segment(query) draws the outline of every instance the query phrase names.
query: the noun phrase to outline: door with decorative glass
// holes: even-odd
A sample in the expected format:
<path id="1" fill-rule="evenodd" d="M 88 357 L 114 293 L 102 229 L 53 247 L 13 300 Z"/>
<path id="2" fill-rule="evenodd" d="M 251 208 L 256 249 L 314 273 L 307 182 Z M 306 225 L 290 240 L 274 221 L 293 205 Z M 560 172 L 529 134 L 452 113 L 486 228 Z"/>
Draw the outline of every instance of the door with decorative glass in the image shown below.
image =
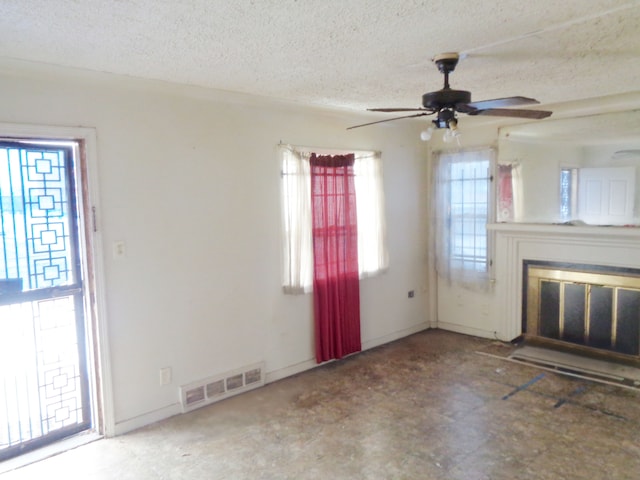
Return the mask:
<path id="1" fill-rule="evenodd" d="M 91 428 L 90 396 L 84 314 L 85 295 L 83 284 L 76 175 L 77 144 L 48 142 L 0 142 L 0 461 L 84 430 Z"/>

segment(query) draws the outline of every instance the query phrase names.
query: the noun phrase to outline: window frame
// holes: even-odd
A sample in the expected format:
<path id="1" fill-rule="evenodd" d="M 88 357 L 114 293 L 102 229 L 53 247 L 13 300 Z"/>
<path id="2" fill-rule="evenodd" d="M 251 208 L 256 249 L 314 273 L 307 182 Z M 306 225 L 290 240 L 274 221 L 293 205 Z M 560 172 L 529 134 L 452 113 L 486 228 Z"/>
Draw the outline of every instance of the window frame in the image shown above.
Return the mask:
<path id="1" fill-rule="evenodd" d="M 493 146 L 451 151 L 442 151 L 434 152 L 435 162 L 434 178 L 435 182 L 433 208 L 436 227 L 436 269 L 439 276 L 472 289 L 483 290 L 488 290 L 493 276 L 494 240 L 494 233 L 487 226 L 495 221 L 497 207 L 496 202 L 496 150 Z M 475 253 L 471 260 L 454 253 L 455 237 L 452 221 L 452 204 L 451 200 L 453 180 L 451 174 L 452 165 L 456 163 L 474 163 L 472 157 L 477 154 L 482 156 L 478 161 L 487 162 L 487 176 L 474 177 L 474 183 L 479 179 L 486 179 L 486 213 L 480 216 L 474 215 L 466 219 L 477 226 L 478 220 L 484 222 L 484 232 L 481 236 L 483 240 L 485 253 L 481 263 L 481 268 L 477 268 L 479 258 Z M 467 268 L 472 264 L 474 268 Z"/>
<path id="2" fill-rule="evenodd" d="M 311 238 L 312 227 L 310 219 L 311 198 L 309 158 L 312 152 L 321 155 L 343 155 L 351 153 L 355 155 L 354 165 L 358 227 L 358 243 L 359 279 L 380 275 L 388 269 L 388 244 L 386 236 L 386 211 L 385 207 L 382 163 L 381 152 L 375 151 L 343 150 L 297 146 L 280 144 L 278 157 L 280 164 L 281 186 L 281 195 L 283 258 L 282 286 L 284 293 L 291 294 L 311 293 L 313 289 L 313 254 Z M 295 216 L 291 210 L 297 208 L 304 210 L 305 204 L 309 205 L 308 218 L 303 218 L 307 213 L 302 213 L 300 222 L 307 225 L 303 235 L 295 239 L 291 238 L 297 228 Z M 370 243 L 370 236 L 360 234 L 363 230 L 368 231 L 373 229 L 377 234 L 377 247 L 373 253 L 366 254 Z M 362 213 L 371 203 L 375 203 L 374 212 L 378 212 L 377 218 L 373 220 Z M 287 169 L 287 161 L 297 162 L 286 155 L 301 155 L 296 169 Z M 298 179 L 298 186 L 304 183 L 305 187 L 295 187 L 294 181 L 286 182 L 288 175 L 301 175 L 306 178 Z M 300 204 L 292 208 L 287 196 L 293 197 Z M 370 189 L 373 184 L 377 185 L 373 194 Z M 299 260 L 301 265 L 291 265 Z M 365 167 L 368 158 L 371 162 Z M 308 199 L 301 198 L 306 194 Z"/>
<path id="3" fill-rule="evenodd" d="M 452 246 L 450 259 L 451 263 L 461 265 L 461 269 L 468 269 L 466 265 L 474 265 L 469 270 L 486 273 L 489 267 L 490 259 L 488 248 L 488 232 L 485 225 L 489 222 L 491 175 L 489 158 L 473 162 L 463 161 L 449 163 L 452 174 L 455 166 L 463 163 L 474 166 L 473 176 L 465 176 L 467 169 L 463 167 L 457 177 L 450 176 L 449 202 L 450 208 L 449 218 L 450 224 L 450 241 Z M 484 222 L 484 235 L 480 232 L 479 221 Z M 471 246 L 466 240 L 471 239 Z M 473 190 L 469 196 L 468 189 Z M 479 189 L 481 197 L 477 198 Z M 482 214 L 483 206 L 486 211 Z M 475 172 L 478 168 L 482 172 Z"/>

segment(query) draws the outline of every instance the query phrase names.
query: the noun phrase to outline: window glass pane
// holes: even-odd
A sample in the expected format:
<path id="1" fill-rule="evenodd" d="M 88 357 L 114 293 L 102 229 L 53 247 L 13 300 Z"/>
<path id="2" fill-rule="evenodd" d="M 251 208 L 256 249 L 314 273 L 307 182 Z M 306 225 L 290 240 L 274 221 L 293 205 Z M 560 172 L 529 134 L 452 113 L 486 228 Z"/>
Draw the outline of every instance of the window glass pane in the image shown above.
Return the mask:
<path id="1" fill-rule="evenodd" d="M 562 221 L 567 221 L 571 219 L 571 215 L 572 207 L 571 203 L 572 193 L 572 169 L 562 169 L 560 175 L 560 200 L 561 198 L 560 212 Z"/>
<path id="2" fill-rule="evenodd" d="M 450 206 L 451 210 L 450 227 L 451 260 L 462 268 L 477 271 L 485 271 L 487 262 L 487 247 L 486 226 L 489 208 L 489 160 L 481 158 L 456 162 L 452 160 L 450 171 Z"/>

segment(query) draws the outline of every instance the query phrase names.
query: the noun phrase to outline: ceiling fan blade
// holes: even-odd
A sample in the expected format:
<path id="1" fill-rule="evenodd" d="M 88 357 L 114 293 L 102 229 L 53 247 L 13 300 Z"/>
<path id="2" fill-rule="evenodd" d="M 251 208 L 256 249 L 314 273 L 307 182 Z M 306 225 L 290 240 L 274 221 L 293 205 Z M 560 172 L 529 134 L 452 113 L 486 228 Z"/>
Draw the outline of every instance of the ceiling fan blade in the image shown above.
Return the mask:
<path id="1" fill-rule="evenodd" d="M 483 110 L 497 108 L 501 108 L 513 106 L 529 105 L 534 104 L 539 104 L 540 102 L 534 99 L 520 96 L 515 96 L 513 97 L 509 97 L 473 102 L 466 104 L 474 109 Z"/>
<path id="2" fill-rule="evenodd" d="M 392 112 L 413 111 L 420 111 L 434 113 L 433 110 L 421 108 L 375 108 L 371 109 L 367 109 L 368 111 L 381 112 Z"/>
<path id="3" fill-rule="evenodd" d="M 428 112 L 420 113 L 412 115 L 396 117 L 377 121 L 367 123 L 353 126 L 347 128 L 347 131 L 348 130 L 365 126 L 392 121 L 400 119 L 418 117 L 432 114 L 433 112 L 429 111 Z"/>
<path id="4" fill-rule="evenodd" d="M 521 110 L 513 109 L 491 108 L 492 109 L 479 110 L 469 113 L 469 115 L 485 115 L 492 116 L 513 117 L 518 118 L 541 119 L 549 117 L 552 113 L 551 111 L 535 110 Z"/>

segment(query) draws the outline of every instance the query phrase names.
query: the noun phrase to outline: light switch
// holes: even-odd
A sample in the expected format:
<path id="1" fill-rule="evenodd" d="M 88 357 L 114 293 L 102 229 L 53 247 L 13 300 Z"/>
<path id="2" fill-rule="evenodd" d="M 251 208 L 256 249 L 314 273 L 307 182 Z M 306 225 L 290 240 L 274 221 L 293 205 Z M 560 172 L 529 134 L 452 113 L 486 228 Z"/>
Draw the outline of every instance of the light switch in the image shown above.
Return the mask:
<path id="1" fill-rule="evenodd" d="M 160 369 L 160 384 L 161 386 L 168 385 L 172 382 L 172 371 L 171 367 L 164 367 Z"/>

